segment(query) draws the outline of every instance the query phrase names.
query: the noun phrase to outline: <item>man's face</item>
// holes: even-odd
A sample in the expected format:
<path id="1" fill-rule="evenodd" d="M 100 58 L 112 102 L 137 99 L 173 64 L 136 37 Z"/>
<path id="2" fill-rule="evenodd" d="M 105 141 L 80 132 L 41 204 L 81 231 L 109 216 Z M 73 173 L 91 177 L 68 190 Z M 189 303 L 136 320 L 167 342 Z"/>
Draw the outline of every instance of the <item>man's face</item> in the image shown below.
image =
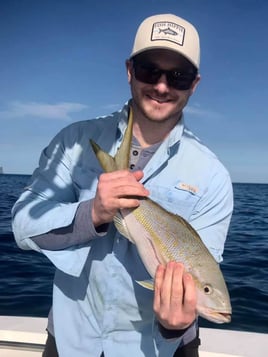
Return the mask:
<path id="1" fill-rule="evenodd" d="M 194 91 L 200 78 L 199 75 L 191 77 L 193 71 L 193 67 L 186 59 L 174 52 L 168 50 L 158 49 L 143 52 L 132 61 L 127 61 L 128 80 L 130 84 L 133 101 L 133 109 L 150 120 L 162 122 L 171 119 L 177 121 L 181 114 L 183 109 L 187 103 L 189 98 Z M 190 83 L 188 89 L 178 89 L 173 87 L 172 76 L 174 72 L 170 75 L 165 73 L 161 73 L 161 70 L 165 71 L 175 71 L 187 75 L 177 82 L 180 86 L 181 83 Z M 146 83 L 141 80 L 144 78 L 139 78 L 139 74 L 144 75 L 149 67 L 149 75 L 157 73 L 159 78 L 154 84 Z M 171 77 L 170 81 L 167 77 Z"/>

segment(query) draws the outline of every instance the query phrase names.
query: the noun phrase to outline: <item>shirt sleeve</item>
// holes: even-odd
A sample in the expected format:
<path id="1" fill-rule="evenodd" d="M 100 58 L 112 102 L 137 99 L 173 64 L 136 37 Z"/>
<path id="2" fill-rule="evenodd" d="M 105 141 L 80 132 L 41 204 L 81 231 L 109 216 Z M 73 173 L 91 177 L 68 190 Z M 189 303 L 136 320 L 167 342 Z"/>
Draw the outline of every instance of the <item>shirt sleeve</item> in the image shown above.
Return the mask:
<path id="1" fill-rule="evenodd" d="M 78 276 L 81 272 L 90 250 L 90 244 L 74 245 L 62 250 L 55 250 L 43 249 L 30 238 L 47 233 L 60 228 L 69 227 L 73 224 L 77 210 L 82 200 L 79 201 L 73 180 L 72 175 L 73 168 L 79 160 L 83 149 L 77 137 L 77 131 L 67 127 L 60 132 L 43 151 L 40 158 L 39 165 L 32 176 L 30 185 L 24 191 L 12 209 L 12 226 L 15 239 L 19 247 L 23 249 L 33 249 L 46 255 L 56 267 L 66 273 L 76 276 Z M 84 241 L 85 237 L 81 239 L 81 233 L 78 238 Z M 92 191 L 92 196 L 87 199 L 93 198 L 94 193 Z M 87 228 L 92 230 L 92 226 Z"/>
<path id="2" fill-rule="evenodd" d="M 196 319 L 188 328 L 181 330 L 168 330 L 163 327 L 155 318 L 153 324 L 153 332 L 154 342 L 159 352 L 159 356 L 168 356 L 166 355 L 174 356 L 178 348 L 189 343 L 195 339 L 198 335 L 198 324 Z"/>
<path id="3" fill-rule="evenodd" d="M 159 331 L 164 338 L 169 339 L 178 338 L 184 335 L 184 334 L 188 329 L 190 327 L 184 328 L 186 329 L 176 330 L 171 330 L 167 329 L 164 327 L 159 323 L 158 322 L 158 327 Z"/>
<path id="4" fill-rule="evenodd" d="M 68 248 L 77 245 L 86 244 L 92 239 L 105 234 L 107 230 L 99 231 L 101 230 L 96 230 L 93 224 L 91 216 L 91 212 L 93 200 L 89 200 L 80 203 L 77 210 L 75 215 L 74 220 L 69 226 L 61 228 L 55 229 L 47 233 L 41 234 L 31 238 L 41 249 L 52 250 L 60 250 Z"/>

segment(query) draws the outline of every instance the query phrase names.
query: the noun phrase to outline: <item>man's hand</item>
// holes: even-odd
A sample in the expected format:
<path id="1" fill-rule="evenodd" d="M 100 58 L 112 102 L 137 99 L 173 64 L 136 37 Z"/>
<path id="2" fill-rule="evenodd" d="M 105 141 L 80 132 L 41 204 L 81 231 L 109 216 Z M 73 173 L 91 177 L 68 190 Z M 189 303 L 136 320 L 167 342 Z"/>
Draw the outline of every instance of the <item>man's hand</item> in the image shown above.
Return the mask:
<path id="1" fill-rule="evenodd" d="M 197 297 L 195 284 L 192 278 L 192 276 L 184 271 L 184 267 L 182 263 L 170 262 L 165 266 L 159 265 L 157 269 L 155 278 L 154 301 L 154 311 L 159 322 L 164 328 L 171 330 L 177 330 L 184 329 L 191 325 L 196 317 L 196 311 Z"/>
<path id="2" fill-rule="evenodd" d="M 113 218 L 119 209 L 128 208 L 135 208 L 139 206 L 139 199 L 136 197 L 146 197 L 150 194 L 139 181 L 142 179 L 143 175 L 142 171 L 131 172 L 127 170 L 119 170 L 111 173 L 105 173 L 100 176 L 92 209 L 92 215 L 93 223 L 95 227 L 111 222 Z"/>

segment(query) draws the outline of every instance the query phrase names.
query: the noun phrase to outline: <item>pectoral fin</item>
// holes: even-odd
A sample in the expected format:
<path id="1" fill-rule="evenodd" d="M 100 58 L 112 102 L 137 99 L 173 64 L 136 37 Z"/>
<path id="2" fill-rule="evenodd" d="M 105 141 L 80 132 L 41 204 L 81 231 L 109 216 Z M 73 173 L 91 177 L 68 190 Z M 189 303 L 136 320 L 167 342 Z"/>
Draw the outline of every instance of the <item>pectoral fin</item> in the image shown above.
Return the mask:
<path id="1" fill-rule="evenodd" d="M 121 234 L 125 237 L 131 242 L 134 244 L 135 244 L 132 238 L 124 221 L 120 212 L 121 211 L 119 211 L 114 218 L 114 222 L 115 226 L 119 232 Z"/>
<path id="2" fill-rule="evenodd" d="M 154 283 L 153 279 L 149 279 L 149 280 L 140 281 L 136 281 L 138 284 L 145 288 L 150 290 L 154 290 Z"/>

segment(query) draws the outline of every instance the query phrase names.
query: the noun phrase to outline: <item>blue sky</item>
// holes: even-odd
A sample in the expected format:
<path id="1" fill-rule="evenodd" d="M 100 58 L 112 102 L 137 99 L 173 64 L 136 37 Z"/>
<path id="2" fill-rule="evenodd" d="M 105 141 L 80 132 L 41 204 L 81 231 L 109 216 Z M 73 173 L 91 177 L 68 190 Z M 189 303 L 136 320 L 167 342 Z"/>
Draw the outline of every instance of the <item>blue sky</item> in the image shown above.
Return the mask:
<path id="1" fill-rule="evenodd" d="M 264 0 L 226 0 L 222 1 L 208 0 L 116 0 L 112 1 L 80 0 L 0 0 L 0 164 L 6 173 L 31 174 L 37 165 L 41 151 L 60 129 L 72 122 L 107 114 L 120 108 L 129 99 L 130 93 L 124 63 L 130 53 L 137 26 L 145 17 L 159 13 L 174 13 L 192 22 L 199 31 L 201 43 L 201 72 L 202 80 L 196 92 L 192 97 L 185 112 L 187 125 L 215 152 L 230 172 L 233 182 L 251 182 L 268 183 L 268 86 L 267 82 L 268 48 L 268 28 L 267 24 L 268 2 Z"/>

